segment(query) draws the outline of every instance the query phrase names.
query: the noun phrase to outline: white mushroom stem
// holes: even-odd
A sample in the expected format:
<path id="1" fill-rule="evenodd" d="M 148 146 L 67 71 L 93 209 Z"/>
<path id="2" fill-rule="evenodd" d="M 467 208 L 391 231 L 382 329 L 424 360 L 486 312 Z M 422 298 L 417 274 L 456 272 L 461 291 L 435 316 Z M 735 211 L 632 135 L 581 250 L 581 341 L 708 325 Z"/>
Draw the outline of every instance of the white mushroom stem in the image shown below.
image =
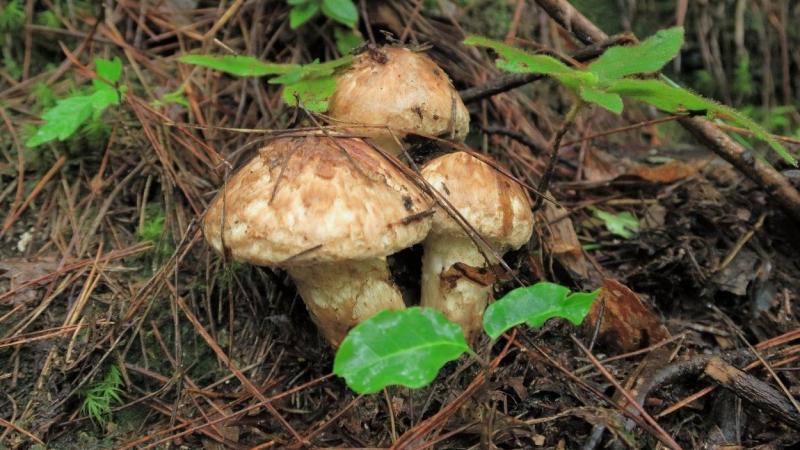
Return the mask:
<path id="1" fill-rule="evenodd" d="M 335 346 L 339 345 L 351 327 L 385 309 L 401 310 L 405 308 L 401 293 L 392 281 L 385 257 L 358 261 L 345 261 L 287 268 L 288 273 L 294 280 L 299 293 L 303 299 L 312 318 L 324 336 Z"/>
<path id="2" fill-rule="evenodd" d="M 454 264 L 461 263 L 478 268 L 486 266 L 486 260 L 473 241 L 466 235 L 432 235 L 424 241 L 424 251 L 421 282 L 421 302 L 422 306 L 435 308 L 443 312 L 448 319 L 460 325 L 467 337 L 481 328 L 483 312 L 492 294 L 492 285 L 486 286 L 450 270 Z"/>

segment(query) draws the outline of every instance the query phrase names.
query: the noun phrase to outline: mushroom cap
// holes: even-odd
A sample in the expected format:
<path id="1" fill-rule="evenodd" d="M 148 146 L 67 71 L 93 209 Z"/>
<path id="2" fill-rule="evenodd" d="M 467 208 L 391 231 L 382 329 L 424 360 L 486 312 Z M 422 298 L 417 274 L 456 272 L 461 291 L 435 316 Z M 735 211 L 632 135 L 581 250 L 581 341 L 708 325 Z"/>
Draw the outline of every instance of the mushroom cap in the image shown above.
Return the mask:
<path id="1" fill-rule="evenodd" d="M 421 170 L 422 175 L 461 215 L 481 236 L 495 246 L 518 248 L 528 241 L 532 233 L 534 219 L 528 198 L 520 185 L 485 162 L 466 152 L 455 152 L 431 160 Z M 437 207 L 434 215 L 431 235 L 466 235 L 464 229 L 442 207 Z"/>
<path id="2" fill-rule="evenodd" d="M 279 138 L 260 150 L 259 154 L 233 175 L 213 201 L 206 214 L 203 225 L 206 239 L 217 252 L 229 251 L 234 259 L 259 265 L 288 267 L 346 260 L 358 260 L 389 255 L 423 240 L 430 229 L 430 215 L 421 214 L 432 208 L 432 200 L 410 180 L 390 161 L 359 139 L 310 136 L 297 138 Z"/>
<path id="3" fill-rule="evenodd" d="M 399 47 L 385 47 L 366 51 L 355 56 L 352 66 L 338 78 L 336 89 L 330 99 L 328 113 L 334 119 L 344 122 L 391 127 L 421 135 L 436 136 L 462 143 L 469 130 L 469 113 L 446 73 L 432 60 L 424 54 Z M 377 144 L 388 151 L 398 153 L 402 150 L 389 132 L 384 128 L 353 128 L 353 132 L 373 138 Z M 401 140 L 406 133 L 395 132 L 396 137 Z"/>

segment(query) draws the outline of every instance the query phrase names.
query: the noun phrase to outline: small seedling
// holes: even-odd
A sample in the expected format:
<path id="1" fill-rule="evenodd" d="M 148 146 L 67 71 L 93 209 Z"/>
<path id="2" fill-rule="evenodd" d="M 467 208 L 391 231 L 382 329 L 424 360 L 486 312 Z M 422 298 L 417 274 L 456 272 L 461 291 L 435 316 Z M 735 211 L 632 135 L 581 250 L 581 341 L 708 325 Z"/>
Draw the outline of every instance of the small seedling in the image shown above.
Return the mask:
<path id="1" fill-rule="evenodd" d="M 122 381 L 119 371 L 116 366 L 111 366 L 103 379 L 87 390 L 81 410 L 85 414 L 89 416 L 92 420 L 101 425 L 105 425 L 111 413 L 112 403 L 122 403 L 120 396 Z"/>
<path id="2" fill-rule="evenodd" d="M 118 57 L 111 60 L 95 59 L 95 70 L 100 79 L 93 79 L 90 93 L 84 95 L 76 94 L 56 101 L 55 106 L 45 111 L 42 117 L 46 122 L 39 127 L 34 135 L 26 141 L 26 147 L 35 147 L 51 141 L 63 141 L 73 136 L 80 127 L 93 119 L 98 120 L 104 111 L 111 105 L 118 105 L 125 90 L 124 86 L 117 88 L 109 83 L 116 83 L 120 78 L 122 70 L 122 63 Z"/>
<path id="3" fill-rule="evenodd" d="M 639 230 L 639 222 L 637 218 L 627 211 L 616 214 L 605 211 L 595 208 L 590 208 L 598 219 L 602 220 L 607 230 L 613 234 L 626 239 L 632 238 Z"/>
<path id="4" fill-rule="evenodd" d="M 412 388 L 421 388 L 433 381 L 444 364 L 458 358 L 465 353 L 476 355 L 467 344 L 460 326 L 450 321 L 440 312 L 431 308 L 414 307 L 398 311 L 385 310 L 354 327 L 344 339 L 335 356 L 333 372 L 344 379 L 350 388 L 361 394 L 374 393 L 390 385 L 400 385 Z M 496 339 L 511 328 L 524 323 L 531 327 L 538 327 L 551 318 L 562 317 L 576 325 L 580 324 L 588 313 L 592 303 L 599 294 L 599 290 L 589 293 L 571 293 L 568 288 L 553 283 L 541 282 L 531 286 L 515 289 L 486 308 L 483 320 L 483 329 L 492 339 Z"/>

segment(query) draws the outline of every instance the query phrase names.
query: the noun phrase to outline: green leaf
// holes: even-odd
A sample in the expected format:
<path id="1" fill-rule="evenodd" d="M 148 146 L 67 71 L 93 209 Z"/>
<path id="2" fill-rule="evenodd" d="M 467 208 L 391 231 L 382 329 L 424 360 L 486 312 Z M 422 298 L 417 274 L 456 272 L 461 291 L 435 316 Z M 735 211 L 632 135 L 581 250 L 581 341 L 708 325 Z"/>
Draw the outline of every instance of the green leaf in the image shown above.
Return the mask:
<path id="1" fill-rule="evenodd" d="M 698 95 L 682 87 L 672 85 L 660 80 L 621 79 L 608 82 L 605 91 L 609 93 L 614 93 L 650 104 L 664 111 L 676 114 L 703 115 L 712 118 L 721 116 L 749 130 L 758 138 L 764 141 L 789 164 L 797 166 L 797 159 L 791 154 L 761 126 L 744 114 L 734 109 Z"/>
<path id="2" fill-rule="evenodd" d="M 639 222 L 637 218 L 627 211 L 617 214 L 610 213 L 596 208 L 592 208 L 594 215 L 603 221 L 608 231 L 618 236 L 628 239 L 634 236 L 639 230 Z"/>
<path id="3" fill-rule="evenodd" d="M 630 75 L 659 71 L 666 63 L 676 57 L 684 43 L 684 31 L 681 26 L 657 31 L 653 36 L 636 45 L 624 46 L 616 46 L 607 50 L 595 61 L 589 65 L 588 70 L 596 75 L 602 80 L 618 79 Z"/>
<path id="4" fill-rule="evenodd" d="M 531 327 L 539 327 L 548 320 L 555 317 L 565 318 L 575 325 L 579 325 L 587 314 L 593 301 L 599 294 L 599 290 L 589 293 L 575 293 L 571 294 L 568 288 L 557 284 L 546 282 L 540 282 L 531 286 L 514 289 L 503 297 L 490 305 L 485 311 L 483 322 L 485 331 L 492 339 L 496 339 L 514 326 L 524 323 Z"/>
<path id="5" fill-rule="evenodd" d="M 336 28 L 334 31 L 334 35 L 337 49 L 341 55 L 348 55 L 351 50 L 359 46 L 363 40 L 361 35 L 351 30 L 344 30 L 340 28 Z"/>
<path id="6" fill-rule="evenodd" d="M 182 63 L 197 65 L 221 71 L 233 75 L 246 77 L 251 76 L 278 75 L 287 73 L 300 66 L 293 64 L 267 63 L 250 56 L 229 55 L 220 56 L 212 55 L 183 55 L 177 59 Z"/>
<path id="7" fill-rule="evenodd" d="M 95 70 L 98 75 L 108 81 L 115 83 L 120 79 L 122 71 L 122 63 L 119 57 L 116 57 L 112 60 L 107 60 L 99 58 L 95 59 Z"/>
<path id="8" fill-rule="evenodd" d="M 581 86 L 579 90 L 582 99 L 590 103 L 594 103 L 618 115 L 622 112 L 623 106 L 622 98 L 617 94 L 609 93 L 587 86 Z"/>
<path id="9" fill-rule="evenodd" d="M 57 101 L 55 106 L 44 113 L 42 117 L 45 121 L 43 125 L 37 129 L 36 134 L 26 141 L 26 146 L 31 147 L 35 147 L 47 142 L 58 140 L 63 141 L 72 135 L 80 126 L 84 122 L 90 117 L 93 111 L 93 98 L 90 96 L 75 96 Z"/>
<path id="10" fill-rule="evenodd" d="M 552 57 L 544 55 L 533 55 L 505 43 L 488 38 L 474 35 L 467 37 L 464 41 L 465 44 L 490 48 L 497 52 L 503 59 L 498 62 L 498 66 L 509 72 L 520 73 L 536 73 L 547 75 L 569 74 L 576 71 L 560 61 Z"/>
<path id="11" fill-rule="evenodd" d="M 292 7 L 290 13 L 290 25 L 291 29 L 296 29 L 304 24 L 314 17 L 319 11 L 319 5 L 314 2 L 308 2 Z"/>
<path id="12" fill-rule="evenodd" d="M 294 105 L 297 103 L 296 96 L 299 97 L 300 102 L 306 109 L 316 112 L 323 112 L 327 110 L 328 106 L 328 100 L 333 93 L 336 87 L 336 80 L 330 76 L 329 78 L 307 79 L 291 84 L 285 86 L 282 93 L 282 98 L 285 103 L 289 105 Z"/>
<path id="13" fill-rule="evenodd" d="M 354 3 L 350 0 L 323 0 L 322 5 L 322 11 L 324 15 L 350 28 L 354 28 L 358 19 L 358 12 Z"/>
<path id="14" fill-rule="evenodd" d="M 400 385 L 412 388 L 420 388 L 430 383 L 444 364 L 459 357 L 469 350 L 461 327 L 447 320 L 441 312 L 428 308 L 413 307 L 400 311 L 385 310 L 354 327 L 343 341 L 335 356 L 333 372 L 346 380 L 349 387 L 360 394 L 374 393 L 390 385 Z"/>
<path id="15" fill-rule="evenodd" d="M 323 63 L 319 63 L 317 59 L 311 63 L 295 67 L 284 74 L 269 80 L 268 84 L 293 84 L 303 79 L 316 78 L 323 78 L 332 75 L 337 68 L 347 65 L 352 64 L 352 55 L 347 55 L 340 58 Z"/>
<path id="16" fill-rule="evenodd" d="M 475 35 L 465 38 L 464 43 L 493 49 L 501 58 L 496 61 L 497 68 L 513 73 L 531 73 L 551 76 L 576 93 L 581 85 L 593 85 L 597 83 L 597 76 L 586 71 L 582 71 L 571 68 L 557 59 L 546 55 L 533 55 L 499 41 L 484 37 Z"/>

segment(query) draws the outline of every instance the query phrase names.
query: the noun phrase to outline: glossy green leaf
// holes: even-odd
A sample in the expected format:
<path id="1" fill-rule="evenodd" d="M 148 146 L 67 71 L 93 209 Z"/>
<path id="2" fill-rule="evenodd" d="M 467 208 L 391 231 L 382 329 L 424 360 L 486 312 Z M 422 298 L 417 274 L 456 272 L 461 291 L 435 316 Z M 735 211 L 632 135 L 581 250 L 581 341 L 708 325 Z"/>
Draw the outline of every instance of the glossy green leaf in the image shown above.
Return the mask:
<path id="1" fill-rule="evenodd" d="M 358 19 L 358 12 L 356 7 L 352 0 L 323 0 L 322 5 L 322 11 L 324 15 L 350 28 L 354 28 Z"/>
<path id="2" fill-rule="evenodd" d="M 684 43 L 684 31 L 681 26 L 657 31 L 654 35 L 637 45 L 621 46 L 612 47 L 607 50 L 596 60 L 588 66 L 588 70 L 597 75 L 602 80 L 618 79 L 626 76 L 643 73 L 657 72 L 669 61 L 676 57 Z"/>
<path id="3" fill-rule="evenodd" d="M 616 114 L 620 114 L 623 109 L 623 102 L 621 97 L 617 94 L 609 93 L 587 86 L 581 86 L 579 90 L 582 99 L 587 102 L 596 104 Z"/>
<path id="4" fill-rule="evenodd" d="M 414 307 L 399 311 L 385 310 L 356 326 L 349 332 L 336 353 L 333 372 L 337 375 L 344 378 L 351 389 L 362 394 L 373 393 L 391 385 L 400 385 L 412 388 L 420 388 L 430 383 L 444 364 L 458 358 L 469 349 L 461 328 L 446 319 L 442 313 L 430 308 Z"/>
<path id="5" fill-rule="evenodd" d="M 483 322 L 485 332 L 493 339 L 497 339 L 501 335 L 513 327 L 524 323 L 531 327 L 539 327 L 551 318 L 560 317 L 568 320 L 575 325 L 579 325 L 587 314 L 593 301 L 599 294 L 599 290 L 589 293 L 575 293 L 571 294 L 568 288 L 557 284 L 546 282 L 540 282 L 531 286 L 514 289 L 503 297 L 490 305 L 485 311 Z"/>
<path id="6" fill-rule="evenodd" d="M 188 64 L 198 65 L 227 73 L 233 75 L 246 77 L 251 76 L 278 75 L 284 74 L 299 67 L 295 64 L 266 63 L 250 56 L 230 55 L 219 56 L 215 55 L 183 55 L 178 58 L 179 61 Z"/>
<path id="7" fill-rule="evenodd" d="M 291 29 L 296 29 L 304 24 L 314 17 L 319 11 L 319 5 L 315 2 L 307 2 L 302 4 L 292 7 L 290 14 L 290 25 Z"/>
<path id="8" fill-rule="evenodd" d="M 788 163 L 797 166 L 797 160 L 781 143 L 776 140 L 761 126 L 744 114 L 734 109 L 693 93 L 687 89 L 669 84 L 661 80 L 620 79 L 608 83 L 605 92 L 614 93 L 650 104 L 661 110 L 675 114 L 702 115 L 711 118 L 720 117 L 733 122 L 749 130 L 758 138 L 764 141 Z"/>
<path id="9" fill-rule="evenodd" d="M 595 208 L 591 208 L 595 216 L 603 221 L 607 230 L 612 233 L 623 238 L 628 239 L 634 236 L 639 230 L 639 220 L 629 212 L 625 211 L 618 214 L 615 214 Z"/>

